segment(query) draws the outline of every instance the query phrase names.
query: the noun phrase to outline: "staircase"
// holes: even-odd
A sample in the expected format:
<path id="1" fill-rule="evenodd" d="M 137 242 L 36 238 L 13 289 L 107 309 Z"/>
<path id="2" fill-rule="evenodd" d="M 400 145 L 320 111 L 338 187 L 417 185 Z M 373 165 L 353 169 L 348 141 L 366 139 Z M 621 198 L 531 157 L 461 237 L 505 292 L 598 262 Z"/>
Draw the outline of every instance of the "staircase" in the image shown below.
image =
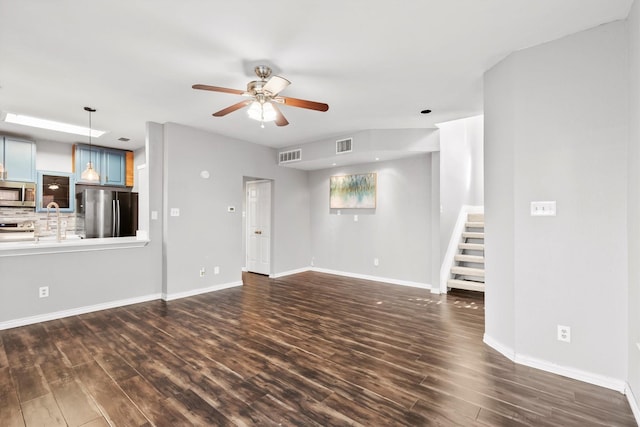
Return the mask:
<path id="1" fill-rule="evenodd" d="M 458 246 L 458 252 L 454 258 L 454 264 L 451 269 L 451 278 L 447 280 L 447 287 L 452 288 L 484 292 L 485 287 L 484 282 L 484 214 L 477 214 L 469 213 Z"/>

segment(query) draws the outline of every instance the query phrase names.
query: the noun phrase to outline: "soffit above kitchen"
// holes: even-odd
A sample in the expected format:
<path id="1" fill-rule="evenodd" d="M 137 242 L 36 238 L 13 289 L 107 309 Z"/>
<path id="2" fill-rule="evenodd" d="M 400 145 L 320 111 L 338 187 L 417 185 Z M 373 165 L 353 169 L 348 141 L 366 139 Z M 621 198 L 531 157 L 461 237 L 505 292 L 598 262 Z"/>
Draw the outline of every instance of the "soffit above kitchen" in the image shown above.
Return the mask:
<path id="1" fill-rule="evenodd" d="M 258 144 L 279 148 L 369 129 L 433 128 L 438 123 L 482 113 L 482 73 L 512 52 L 627 16 L 632 0 L 413 0 L 400 2 L 352 0 L 346 1 L 301 2 L 292 0 L 219 2 L 159 0 L 89 2 L 80 0 L 22 1 L 0 0 L 0 110 L 86 126 L 85 105 L 96 107 L 93 126 L 108 132 L 94 143 L 128 150 L 145 146 L 145 122 L 174 122 Z M 291 125 L 280 128 L 269 122 L 264 129 L 241 110 L 219 118 L 210 114 L 238 101 L 236 95 L 192 90 L 190 85 L 198 83 L 241 89 L 254 77 L 253 66 L 264 62 L 293 83 L 286 90 L 286 96 L 320 101 L 331 105 L 326 113 L 281 106 Z M 0 122 L 0 132 L 59 142 L 85 142 L 81 137 Z M 432 109 L 431 115 L 419 114 L 423 109 Z"/>

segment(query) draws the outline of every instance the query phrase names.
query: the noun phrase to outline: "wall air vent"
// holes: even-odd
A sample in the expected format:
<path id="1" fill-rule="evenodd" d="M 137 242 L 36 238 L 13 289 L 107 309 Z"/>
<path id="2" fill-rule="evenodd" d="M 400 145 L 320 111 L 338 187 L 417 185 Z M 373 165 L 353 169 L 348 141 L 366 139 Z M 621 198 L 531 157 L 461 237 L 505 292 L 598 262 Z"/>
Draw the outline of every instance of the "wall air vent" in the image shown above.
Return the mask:
<path id="1" fill-rule="evenodd" d="M 353 144 L 353 138 L 348 138 L 344 139 L 338 140 L 336 142 L 336 154 L 339 154 L 352 152 Z"/>
<path id="2" fill-rule="evenodd" d="M 279 152 L 279 164 L 283 164 L 288 163 L 299 161 L 301 160 L 301 149 L 298 149 L 294 150 L 287 151 L 281 152 Z"/>

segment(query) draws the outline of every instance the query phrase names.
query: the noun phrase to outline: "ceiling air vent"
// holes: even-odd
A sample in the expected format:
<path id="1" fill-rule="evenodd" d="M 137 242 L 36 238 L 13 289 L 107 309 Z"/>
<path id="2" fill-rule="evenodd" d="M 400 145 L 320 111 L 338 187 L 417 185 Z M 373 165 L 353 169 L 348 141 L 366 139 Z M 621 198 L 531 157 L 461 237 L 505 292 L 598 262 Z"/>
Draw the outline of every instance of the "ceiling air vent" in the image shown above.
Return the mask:
<path id="1" fill-rule="evenodd" d="M 297 149 L 295 150 L 286 151 L 282 152 L 279 152 L 279 164 L 281 164 L 299 161 L 301 160 L 301 149 Z"/>
<path id="2" fill-rule="evenodd" d="M 352 152 L 352 145 L 353 139 L 351 138 L 347 138 L 345 139 L 337 140 L 336 143 L 336 154 L 347 153 Z"/>

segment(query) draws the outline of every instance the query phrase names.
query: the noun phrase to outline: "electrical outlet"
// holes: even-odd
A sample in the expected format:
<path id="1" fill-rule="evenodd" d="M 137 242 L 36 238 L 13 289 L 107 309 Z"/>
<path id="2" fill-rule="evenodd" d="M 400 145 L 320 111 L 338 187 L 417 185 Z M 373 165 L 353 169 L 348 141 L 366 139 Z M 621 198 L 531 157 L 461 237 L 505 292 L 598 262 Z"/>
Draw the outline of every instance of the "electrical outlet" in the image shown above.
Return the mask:
<path id="1" fill-rule="evenodd" d="M 375 267 L 379 266 L 379 260 L 378 258 L 374 258 L 373 262 L 374 266 L 377 266 Z"/>
<path id="2" fill-rule="evenodd" d="M 199 272 L 200 276 L 200 277 L 204 277 L 205 275 L 205 269 L 206 268 L 202 267 Z"/>
<path id="3" fill-rule="evenodd" d="M 214 269 L 214 275 L 218 275 L 220 273 L 220 269 L 219 266 L 215 266 Z"/>
<path id="4" fill-rule="evenodd" d="M 48 286 L 44 286 L 39 288 L 39 298 L 45 298 L 49 296 L 49 288 Z"/>
<path id="5" fill-rule="evenodd" d="M 171 208 L 170 211 L 170 216 L 175 217 L 181 216 L 180 215 L 180 209 L 178 208 Z"/>
<path id="6" fill-rule="evenodd" d="M 569 343 L 571 342 L 571 328 L 568 326 L 557 325 L 557 340 Z"/>
<path id="7" fill-rule="evenodd" d="M 359 218 L 358 219 L 358 215 L 354 215 L 354 222 L 358 222 Z"/>

